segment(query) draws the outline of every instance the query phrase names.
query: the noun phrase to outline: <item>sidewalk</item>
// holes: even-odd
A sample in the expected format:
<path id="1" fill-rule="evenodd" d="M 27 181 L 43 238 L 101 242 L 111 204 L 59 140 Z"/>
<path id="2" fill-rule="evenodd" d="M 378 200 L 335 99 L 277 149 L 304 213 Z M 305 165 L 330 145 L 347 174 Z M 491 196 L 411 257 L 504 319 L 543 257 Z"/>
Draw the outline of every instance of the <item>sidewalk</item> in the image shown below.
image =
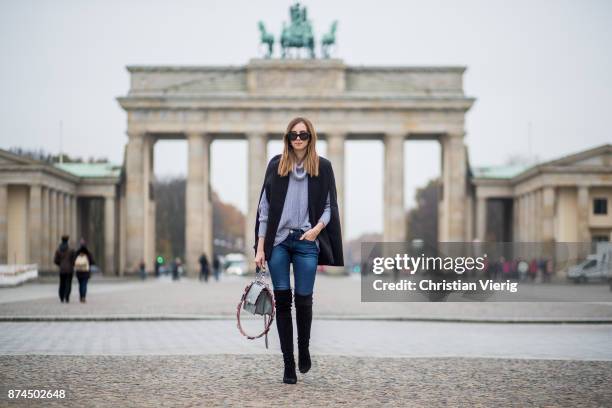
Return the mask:
<path id="1" fill-rule="evenodd" d="M 461 323 L 315 320 L 312 325 L 311 340 L 311 353 L 318 355 L 338 355 L 368 357 L 421 357 L 444 358 L 449 357 L 612 361 L 612 325 L 566 325 Z M 145 355 L 276 354 L 281 353 L 275 324 L 269 332 L 269 349 L 265 348 L 264 339 L 248 340 L 240 334 L 234 320 L 212 321 L 61 322 L 0 323 L 0 355 L 38 354 L 55 355 Z M 244 322 L 243 326 L 248 333 L 259 333 L 262 329 L 262 320 Z"/>

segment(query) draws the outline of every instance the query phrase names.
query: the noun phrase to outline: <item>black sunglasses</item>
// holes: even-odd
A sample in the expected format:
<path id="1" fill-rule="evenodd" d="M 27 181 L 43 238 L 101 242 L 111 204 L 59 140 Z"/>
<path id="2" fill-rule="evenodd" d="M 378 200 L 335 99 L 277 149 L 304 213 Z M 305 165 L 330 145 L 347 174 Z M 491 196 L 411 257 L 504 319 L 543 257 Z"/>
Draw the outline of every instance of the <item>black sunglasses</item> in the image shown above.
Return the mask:
<path id="1" fill-rule="evenodd" d="M 295 141 L 299 136 L 300 140 L 308 140 L 311 136 L 312 135 L 308 132 L 303 132 L 299 133 L 292 131 L 288 133 L 287 136 L 291 141 Z"/>

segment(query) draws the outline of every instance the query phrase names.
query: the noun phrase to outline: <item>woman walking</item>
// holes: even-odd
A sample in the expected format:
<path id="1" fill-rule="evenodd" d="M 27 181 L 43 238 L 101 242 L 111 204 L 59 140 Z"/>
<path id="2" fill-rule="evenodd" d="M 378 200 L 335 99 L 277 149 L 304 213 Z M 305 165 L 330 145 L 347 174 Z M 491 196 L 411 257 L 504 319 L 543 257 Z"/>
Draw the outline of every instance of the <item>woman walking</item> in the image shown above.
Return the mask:
<path id="1" fill-rule="evenodd" d="M 91 266 L 95 264 L 94 260 L 86 245 L 86 241 L 81 237 L 80 245 L 75 254 L 74 267 L 79 284 L 80 300 L 81 303 L 86 303 L 87 286 L 91 273 Z"/>
<path id="2" fill-rule="evenodd" d="M 292 293 L 290 282 L 290 263 L 293 263 L 298 351 L 298 366 L 301 373 L 307 373 L 311 366 L 309 347 L 315 274 L 318 265 L 344 266 L 341 230 L 335 180 L 331 162 L 317 154 L 316 148 L 317 134 L 312 124 L 307 118 L 297 117 L 288 124 L 284 139 L 283 153 L 273 157 L 268 164 L 260 196 L 255 228 L 255 262 L 261 269 L 266 261 L 272 281 L 276 306 L 276 321 L 284 363 L 283 382 L 293 384 L 297 382 L 294 357 L 293 326 L 291 311 Z"/>

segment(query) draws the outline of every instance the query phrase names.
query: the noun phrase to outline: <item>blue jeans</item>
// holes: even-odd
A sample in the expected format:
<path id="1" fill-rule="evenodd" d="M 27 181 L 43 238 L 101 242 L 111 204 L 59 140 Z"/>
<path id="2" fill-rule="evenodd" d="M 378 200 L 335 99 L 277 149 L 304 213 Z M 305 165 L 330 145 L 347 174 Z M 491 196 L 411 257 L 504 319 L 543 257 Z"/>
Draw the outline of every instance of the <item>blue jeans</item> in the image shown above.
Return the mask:
<path id="1" fill-rule="evenodd" d="M 80 296 L 81 298 L 85 298 L 87 293 L 87 284 L 90 277 L 90 272 L 76 272 L 76 274 L 79 284 L 79 288 Z"/>
<path id="2" fill-rule="evenodd" d="M 273 248 L 270 259 L 267 262 L 273 285 L 274 290 L 284 290 L 291 289 L 290 284 L 290 261 L 293 265 L 295 286 L 295 293 L 304 296 L 309 295 L 313 293 L 314 284 L 318 261 L 319 249 L 315 241 L 311 241 L 306 239 L 301 240 L 298 238 L 305 232 L 300 229 L 292 229 L 288 237 L 282 242 Z"/>

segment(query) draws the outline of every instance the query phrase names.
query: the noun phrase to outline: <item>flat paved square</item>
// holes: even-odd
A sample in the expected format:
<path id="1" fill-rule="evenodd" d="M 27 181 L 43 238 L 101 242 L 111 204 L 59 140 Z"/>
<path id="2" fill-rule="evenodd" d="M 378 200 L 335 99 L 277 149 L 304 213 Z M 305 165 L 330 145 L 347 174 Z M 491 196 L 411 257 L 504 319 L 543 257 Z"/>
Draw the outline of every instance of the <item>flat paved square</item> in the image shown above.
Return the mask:
<path id="1" fill-rule="evenodd" d="M 612 324 L 582 324 L 583 319 L 608 320 L 612 317 L 612 303 L 360 303 L 359 279 L 319 276 L 317 282 L 311 343 L 313 367 L 305 376 L 299 373 L 297 385 L 282 384 L 282 362 L 275 324 L 270 331 L 270 349 L 265 349 L 262 338 L 252 342 L 239 335 L 235 320 L 236 305 L 249 278 L 232 277 L 219 282 L 151 280 L 126 282 L 107 280 L 92 281 L 87 304 L 78 303 L 76 295 L 69 305 L 58 301 L 56 284 L 35 283 L 0 292 L 0 406 L 137 407 L 167 406 L 238 407 L 280 406 L 311 407 L 345 406 L 356 407 L 534 406 L 541 407 L 612 407 Z M 8 399 L 9 389 L 66 390 L 65 400 Z M 245 315 L 245 325 L 252 330 L 261 329 L 261 320 Z M 573 324 L 541 324 L 540 320 L 567 320 Z M 495 319 L 519 320 L 526 323 L 484 323 Z M 32 317 L 40 321 L 9 321 L 19 317 Z M 482 322 L 458 322 L 467 318 Z"/>
<path id="2" fill-rule="evenodd" d="M 167 278 L 149 279 L 143 282 L 102 278 L 98 277 L 90 282 L 86 305 L 79 303 L 76 280 L 73 285 L 70 304 L 63 304 L 59 301 L 56 283 L 30 283 L 20 287 L 0 290 L 0 319 L 20 316 L 45 317 L 140 316 L 144 317 L 201 316 L 217 316 L 231 318 L 235 317 L 236 308 L 245 287 L 253 277 L 224 276 L 219 282 L 211 281 L 207 284 L 193 279 L 183 279 L 175 283 Z M 570 320 L 599 319 L 612 322 L 612 294 L 605 285 L 600 286 L 602 293 L 610 294 L 610 302 L 442 302 L 438 303 L 424 302 L 361 302 L 360 276 L 342 277 L 318 275 L 315 284 L 313 311 L 315 318 L 356 318 L 363 317 L 368 319 L 385 318 L 434 320 L 455 319 L 482 320 L 493 319 L 528 320 Z"/>

